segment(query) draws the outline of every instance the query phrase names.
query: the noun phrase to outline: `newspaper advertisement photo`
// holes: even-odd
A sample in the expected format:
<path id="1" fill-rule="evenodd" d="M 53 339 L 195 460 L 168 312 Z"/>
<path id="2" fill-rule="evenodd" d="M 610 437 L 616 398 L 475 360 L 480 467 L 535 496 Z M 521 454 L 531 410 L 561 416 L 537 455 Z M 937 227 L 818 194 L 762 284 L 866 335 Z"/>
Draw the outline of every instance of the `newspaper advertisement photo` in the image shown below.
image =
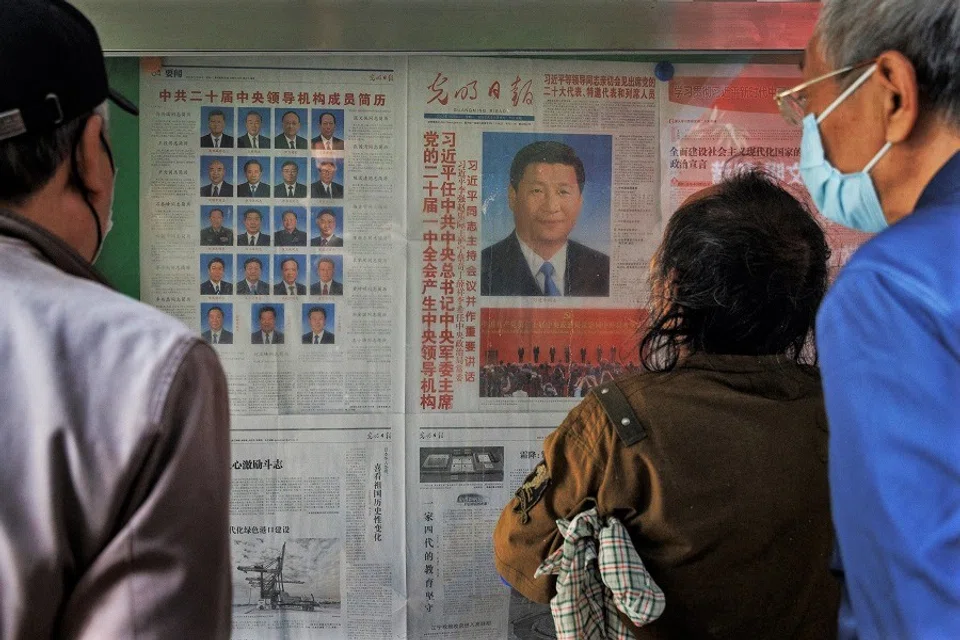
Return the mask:
<path id="1" fill-rule="evenodd" d="M 315 420 L 297 417 L 279 429 L 263 428 L 259 418 L 239 418 L 233 428 L 231 522 L 234 638 L 402 638 L 406 632 L 403 486 L 401 441 L 391 436 L 402 431 L 401 419 L 382 415 L 375 421 L 359 416 L 345 416 L 328 426 L 318 426 Z"/>
<path id="2" fill-rule="evenodd" d="M 143 299 L 184 321 L 217 350 L 228 374 L 233 412 L 237 415 L 307 415 L 331 413 L 402 411 L 403 355 L 403 315 L 395 313 L 405 299 L 404 284 L 405 218 L 395 203 L 404 199 L 405 60 L 391 58 L 343 59 L 300 58 L 295 65 L 263 66 L 263 61 L 209 58 L 167 58 L 141 72 L 141 219 L 141 286 Z"/>
<path id="3" fill-rule="evenodd" d="M 488 414 L 426 414 L 408 419 L 406 457 L 411 462 L 406 468 L 406 511 L 407 515 L 409 620 L 411 638 L 505 638 L 531 640 L 555 637 L 549 607 L 526 601 L 502 582 L 493 565 L 493 531 L 503 509 L 541 460 L 543 439 L 561 422 L 565 414 L 545 412 L 516 414 L 499 412 Z"/>
<path id="4" fill-rule="evenodd" d="M 657 176 L 658 104 L 653 65 L 572 61 L 413 59 L 409 74 L 409 307 L 408 342 L 419 347 L 419 356 L 408 361 L 407 406 L 410 411 L 482 411 L 518 409 L 519 399 L 513 404 L 485 401 L 492 395 L 485 367 L 501 362 L 518 364 L 519 358 L 505 353 L 502 342 L 493 364 L 482 320 L 490 310 L 542 309 L 546 316 L 562 317 L 566 309 L 579 313 L 644 305 L 643 285 L 648 262 L 660 232 Z M 547 363 L 552 345 L 554 352 L 552 369 L 567 368 L 562 363 L 563 350 L 585 347 L 582 336 L 543 332 L 537 323 L 527 324 L 527 334 L 514 336 L 508 351 L 526 350 L 527 363 Z M 558 409 L 545 398 L 568 397 L 567 394 L 528 394 L 524 409 L 540 411 Z"/>
<path id="5" fill-rule="evenodd" d="M 670 68 L 674 74 L 660 94 L 661 142 L 661 197 L 665 221 L 690 194 L 720 181 L 726 174 L 744 166 L 760 167 L 778 180 L 816 212 L 800 177 L 800 128 L 786 122 L 780 114 L 773 95 L 802 82 L 799 67 L 784 65 L 704 65 L 680 64 Z M 832 261 L 836 271 L 869 236 L 831 222 L 817 213 L 818 221 L 824 229 L 833 252 Z"/>

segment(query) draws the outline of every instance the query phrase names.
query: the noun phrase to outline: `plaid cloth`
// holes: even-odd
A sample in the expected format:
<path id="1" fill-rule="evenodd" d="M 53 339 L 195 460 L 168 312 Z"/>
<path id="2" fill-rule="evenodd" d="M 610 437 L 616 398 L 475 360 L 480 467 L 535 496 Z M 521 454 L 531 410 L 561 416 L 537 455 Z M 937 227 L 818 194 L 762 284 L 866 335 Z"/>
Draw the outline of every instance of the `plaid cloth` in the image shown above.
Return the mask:
<path id="1" fill-rule="evenodd" d="M 608 518 L 605 526 L 595 507 L 576 515 L 572 521 L 557 519 L 557 524 L 565 543 L 540 565 L 534 577 L 557 573 L 556 595 L 550 603 L 558 640 L 608 639 L 629 640 L 634 636 L 616 612 L 621 611 L 638 627 L 658 619 L 665 607 L 664 594 L 650 576 L 635 549 L 625 527 L 614 517 Z"/>

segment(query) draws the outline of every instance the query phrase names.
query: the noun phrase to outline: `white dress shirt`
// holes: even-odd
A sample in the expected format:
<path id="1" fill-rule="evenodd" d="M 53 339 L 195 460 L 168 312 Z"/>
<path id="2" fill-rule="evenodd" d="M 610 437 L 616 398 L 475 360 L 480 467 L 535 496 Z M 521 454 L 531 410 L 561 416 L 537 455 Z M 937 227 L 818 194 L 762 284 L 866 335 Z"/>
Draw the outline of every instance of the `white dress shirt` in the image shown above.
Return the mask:
<path id="1" fill-rule="evenodd" d="M 543 264 L 549 261 L 554 267 L 553 281 L 559 291 L 561 296 L 565 295 L 565 271 L 567 256 L 568 243 L 565 242 L 562 248 L 557 251 L 549 260 L 546 260 L 533 251 L 534 250 L 525 244 L 518 236 L 518 240 L 521 250 L 530 270 L 536 281 L 541 291 L 545 293 L 545 275 L 539 271 Z"/>

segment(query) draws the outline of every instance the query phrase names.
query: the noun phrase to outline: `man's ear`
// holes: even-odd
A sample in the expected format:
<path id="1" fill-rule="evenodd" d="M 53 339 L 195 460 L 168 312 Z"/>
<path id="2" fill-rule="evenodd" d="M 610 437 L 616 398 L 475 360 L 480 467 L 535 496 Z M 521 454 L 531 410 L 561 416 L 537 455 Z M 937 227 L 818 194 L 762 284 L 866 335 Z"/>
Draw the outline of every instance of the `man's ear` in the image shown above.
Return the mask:
<path id="1" fill-rule="evenodd" d="M 916 72 L 911 62 L 899 51 L 887 51 L 877 57 L 877 77 L 884 94 L 882 106 L 887 142 L 900 143 L 909 138 L 917 123 L 920 108 Z"/>
<path id="2" fill-rule="evenodd" d="M 77 169 L 82 182 L 90 192 L 92 198 L 105 197 L 109 198 L 113 187 L 113 172 L 110 162 L 108 152 L 101 140 L 101 135 L 105 140 L 104 121 L 101 115 L 93 114 L 84 125 L 77 151 Z"/>
<path id="3" fill-rule="evenodd" d="M 515 189 L 512 184 L 508 184 L 508 204 L 511 211 L 514 211 L 516 207 L 517 193 Z"/>

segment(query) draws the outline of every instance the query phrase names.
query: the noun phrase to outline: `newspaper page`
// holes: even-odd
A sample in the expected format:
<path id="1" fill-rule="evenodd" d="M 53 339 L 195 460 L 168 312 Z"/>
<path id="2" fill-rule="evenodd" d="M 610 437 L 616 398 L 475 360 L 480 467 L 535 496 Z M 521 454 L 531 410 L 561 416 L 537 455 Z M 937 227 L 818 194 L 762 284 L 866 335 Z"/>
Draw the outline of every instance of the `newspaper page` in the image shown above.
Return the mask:
<path id="1" fill-rule="evenodd" d="M 408 343 L 413 346 L 408 363 L 407 407 L 409 412 L 550 411 L 569 409 L 592 385 L 637 366 L 636 334 L 645 300 L 647 263 L 659 239 L 657 89 L 651 64 L 430 57 L 411 61 L 409 87 L 409 303 Z M 511 167 L 532 154 L 568 154 L 558 162 L 526 163 L 529 174 L 511 176 Z M 541 168 L 552 175 L 535 176 Z"/>
<path id="2" fill-rule="evenodd" d="M 801 128 L 785 122 L 773 98 L 778 91 L 790 88 L 802 82 L 799 68 L 785 65 L 682 65 L 661 65 L 661 76 L 668 79 L 660 96 L 662 165 L 661 194 L 664 222 L 689 195 L 721 180 L 723 176 L 745 165 L 762 167 L 816 211 L 801 180 L 799 165 Z M 869 236 L 832 223 L 818 214 L 832 250 L 832 263 L 834 270 L 843 264 Z"/>
<path id="3" fill-rule="evenodd" d="M 593 386 L 638 367 L 637 334 L 645 304 L 647 265 L 660 235 L 657 90 L 652 64 L 429 58 L 411 61 L 409 76 L 408 187 L 409 289 L 407 421 L 406 455 L 409 622 L 410 638 L 555 638 L 549 607 L 531 603 L 502 583 L 492 563 L 492 533 L 501 511 L 542 456 L 542 441 Z M 554 266 L 549 280 L 527 260 L 525 250 Z"/>
<path id="4" fill-rule="evenodd" d="M 406 60 L 402 58 L 182 58 L 146 61 L 141 76 L 141 287 L 143 300 L 183 320 L 216 349 L 227 373 L 231 398 L 233 461 L 231 533 L 233 542 L 234 636 L 238 638 L 398 638 L 406 636 L 403 467 L 404 300 L 405 220 L 398 203 L 405 199 Z"/>
<path id="5" fill-rule="evenodd" d="M 240 417 L 233 424 L 231 519 L 233 600 L 233 638 L 255 640 L 262 638 L 315 638 L 386 639 L 406 636 L 404 534 L 402 451 L 392 435 L 402 433 L 402 416 L 382 414 L 376 416 L 342 415 L 333 425 L 318 427 L 316 419 L 296 418 L 285 429 L 264 428 L 257 417 Z"/>
<path id="6" fill-rule="evenodd" d="M 542 640 L 556 637 L 549 606 L 531 602 L 504 584 L 494 568 L 492 534 L 500 513 L 542 457 L 542 442 L 566 416 L 563 412 L 465 414 L 432 412 L 408 418 L 407 480 L 409 628 L 411 638 Z"/>
<path id="7" fill-rule="evenodd" d="M 217 348 L 228 374 L 234 415 L 310 415 L 320 413 L 402 411 L 403 365 L 403 274 L 405 223 L 396 202 L 404 196 L 405 61 L 401 59 L 271 59 L 252 61 L 202 58 L 165 60 L 142 74 L 141 160 L 141 298 L 184 321 Z"/>

